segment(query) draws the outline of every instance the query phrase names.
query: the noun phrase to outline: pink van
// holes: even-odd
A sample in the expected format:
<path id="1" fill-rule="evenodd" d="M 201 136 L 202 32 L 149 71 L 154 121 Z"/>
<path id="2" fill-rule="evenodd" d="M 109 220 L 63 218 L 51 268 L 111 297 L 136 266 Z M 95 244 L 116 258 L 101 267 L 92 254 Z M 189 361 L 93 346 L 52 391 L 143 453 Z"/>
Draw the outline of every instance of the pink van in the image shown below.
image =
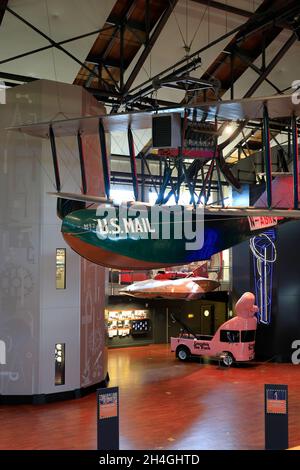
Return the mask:
<path id="1" fill-rule="evenodd" d="M 183 361 L 187 360 L 192 356 L 209 356 L 220 359 L 223 365 L 229 367 L 236 361 L 248 361 L 253 359 L 255 354 L 255 337 L 257 325 L 257 320 L 254 314 L 258 311 L 258 307 L 254 304 L 255 298 L 251 292 L 246 292 L 238 301 L 235 308 L 236 316 L 222 324 L 214 335 L 215 336 L 195 335 L 190 332 L 182 332 L 178 338 L 171 338 L 171 351 L 176 353 L 176 357 Z"/>

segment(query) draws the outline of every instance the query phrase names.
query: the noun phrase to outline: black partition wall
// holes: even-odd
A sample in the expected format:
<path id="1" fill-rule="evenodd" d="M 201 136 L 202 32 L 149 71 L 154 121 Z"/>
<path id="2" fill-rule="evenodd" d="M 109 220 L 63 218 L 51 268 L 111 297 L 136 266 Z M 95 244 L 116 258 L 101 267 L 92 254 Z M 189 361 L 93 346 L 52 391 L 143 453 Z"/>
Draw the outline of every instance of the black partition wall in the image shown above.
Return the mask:
<path id="1" fill-rule="evenodd" d="M 171 336 L 177 336 L 182 326 L 180 323 L 172 321 L 171 314 L 174 314 L 177 318 L 191 329 L 197 333 L 208 334 L 213 334 L 220 325 L 228 319 L 228 292 L 219 291 L 206 294 L 199 300 L 193 300 L 189 301 L 181 300 L 153 299 L 137 299 L 126 296 L 110 296 L 106 314 L 106 321 L 108 329 L 108 336 L 107 341 L 108 347 L 119 347 L 138 346 L 156 343 L 168 343 Z"/>
<path id="2" fill-rule="evenodd" d="M 263 360 L 270 359 L 279 362 L 290 362 L 293 351 L 292 346 L 293 341 L 300 339 L 300 221 L 293 221 L 285 224 L 276 229 L 276 239 L 277 259 L 274 266 L 271 323 L 268 325 L 259 325 L 257 333 L 256 350 L 256 357 Z M 249 242 L 245 242 L 233 248 L 233 301 L 236 301 L 241 294 L 247 290 L 255 292 L 253 275 L 252 258 L 249 247 Z"/>

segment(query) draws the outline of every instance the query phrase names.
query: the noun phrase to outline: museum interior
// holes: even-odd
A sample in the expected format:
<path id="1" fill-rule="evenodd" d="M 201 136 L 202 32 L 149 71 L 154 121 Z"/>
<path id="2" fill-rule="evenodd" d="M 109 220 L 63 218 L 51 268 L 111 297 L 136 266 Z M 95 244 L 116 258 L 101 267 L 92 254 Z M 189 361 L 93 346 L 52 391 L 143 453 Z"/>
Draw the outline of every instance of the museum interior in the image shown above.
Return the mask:
<path id="1" fill-rule="evenodd" d="M 300 222 L 299 139 L 300 93 L 300 0 L 0 0 L 0 450 L 94 450 L 98 449 L 215 450 L 300 449 Z"/>

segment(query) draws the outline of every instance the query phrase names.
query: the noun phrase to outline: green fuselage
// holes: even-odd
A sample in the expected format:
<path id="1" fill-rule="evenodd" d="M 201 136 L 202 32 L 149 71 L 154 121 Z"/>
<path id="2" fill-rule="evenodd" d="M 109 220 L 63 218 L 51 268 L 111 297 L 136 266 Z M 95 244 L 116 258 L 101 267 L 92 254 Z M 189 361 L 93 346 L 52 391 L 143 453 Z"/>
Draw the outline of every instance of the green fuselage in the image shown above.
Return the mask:
<path id="1" fill-rule="evenodd" d="M 263 231 L 267 228 L 283 221 L 272 217 L 242 217 L 222 215 L 208 215 L 202 216 L 202 224 L 200 228 L 203 232 L 203 239 L 198 243 L 193 242 L 190 237 L 186 235 L 184 228 L 184 222 L 171 217 L 168 223 L 162 217 L 155 224 L 151 218 L 151 209 L 149 205 L 139 216 L 132 218 L 120 218 L 119 207 L 114 207 L 116 217 L 110 217 L 109 212 L 106 216 L 99 216 L 96 209 L 85 209 L 72 212 L 63 219 L 62 230 L 63 235 L 68 244 L 83 257 L 97 264 L 120 269 L 148 269 L 166 266 L 186 264 L 196 261 L 207 260 L 214 254 L 229 248 Z M 192 224 L 195 228 L 195 218 L 193 213 L 192 218 Z"/>

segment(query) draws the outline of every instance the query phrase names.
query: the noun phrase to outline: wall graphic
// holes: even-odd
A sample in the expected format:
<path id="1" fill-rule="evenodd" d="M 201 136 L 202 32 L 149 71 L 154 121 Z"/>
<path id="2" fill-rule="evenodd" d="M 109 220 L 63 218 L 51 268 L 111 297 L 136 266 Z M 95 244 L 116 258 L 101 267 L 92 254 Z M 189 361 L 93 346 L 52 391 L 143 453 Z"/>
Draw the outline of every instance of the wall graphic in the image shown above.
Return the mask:
<path id="1" fill-rule="evenodd" d="M 0 136 L 1 140 L 0 155 L 0 307 L 0 339 L 5 345 L 5 363 L 0 363 L 0 394 L 31 394 L 36 392 L 37 378 L 34 370 L 38 367 L 39 295 L 39 268 L 38 264 L 39 254 L 39 224 L 40 220 L 39 199 L 40 187 L 36 184 L 40 176 L 39 162 L 35 157 L 36 153 L 41 151 L 41 143 L 27 136 L 6 132 L 5 128 L 27 120 L 29 105 L 32 113 L 30 117 L 34 119 L 34 113 L 38 112 L 40 104 L 37 99 L 31 98 L 26 94 L 17 94 L 13 89 L 7 91 L 7 103 L 0 106 Z"/>
<path id="2" fill-rule="evenodd" d="M 0 340 L 0 395 L 28 395 L 71 390 L 101 381 L 106 373 L 106 354 L 104 344 L 104 315 L 105 293 L 104 283 L 105 273 L 104 269 L 82 260 L 64 244 L 60 232 L 60 224 L 55 211 L 56 201 L 46 193 L 55 189 L 53 185 L 54 179 L 49 142 L 45 139 L 34 138 L 21 133 L 7 132 L 5 128 L 26 122 L 36 122 L 77 116 L 81 114 L 101 113 L 102 109 L 93 97 L 78 87 L 42 80 L 7 90 L 6 104 L 0 105 Z M 57 145 L 63 189 L 70 192 L 80 192 L 80 177 L 76 138 L 57 138 Z M 88 185 L 91 194 L 98 194 L 101 189 L 101 160 L 98 145 L 98 136 L 87 136 L 86 157 Z M 55 383 L 55 362 L 54 358 L 55 344 L 66 342 L 66 367 L 65 384 L 58 389 Z M 56 248 L 66 248 L 67 264 L 66 289 L 56 290 L 56 275 L 55 252 Z M 82 277 L 82 283 L 79 287 L 79 269 Z"/>
<path id="3" fill-rule="evenodd" d="M 107 301 L 106 293 L 107 279 L 107 270 L 82 258 L 81 263 L 81 380 L 81 387 L 85 387 L 100 382 L 105 378 L 107 371 L 107 349 L 105 345 L 105 339 L 106 335 L 105 326 L 104 311 Z M 83 144 L 88 194 L 93 195 L 104 195 L 104 190 L 103 175 L 100 150 L 99 139 L 98 135 L 83 136 Z"/>
<path id="4" fill-rule="evenodd" d="M 277 255 L 275 243 L 276 239 L 276 231 L 272 228 L 250 239 L 250 248 L 252 252 L 253 259 L 254 281 L 255 285 L 256 301 L 259 308 L 258 318 L 259 322 L 267 325 L 271 322 L 272 302 L 273 273 Z"/>

